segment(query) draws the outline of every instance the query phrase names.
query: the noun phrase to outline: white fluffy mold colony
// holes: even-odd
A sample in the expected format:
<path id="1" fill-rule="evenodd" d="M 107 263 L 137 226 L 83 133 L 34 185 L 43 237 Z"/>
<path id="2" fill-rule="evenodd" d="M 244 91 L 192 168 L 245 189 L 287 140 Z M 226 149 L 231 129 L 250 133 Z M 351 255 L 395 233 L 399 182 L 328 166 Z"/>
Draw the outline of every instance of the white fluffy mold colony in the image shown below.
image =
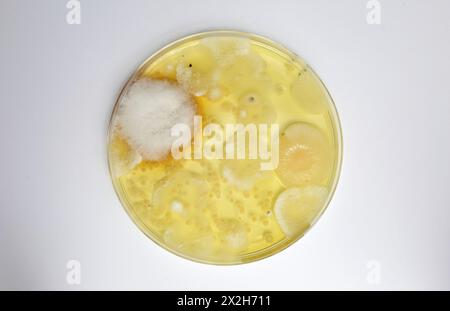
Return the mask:
<path id="1" fill-rule="evenodd" d="M 172 82 L 146 78 L 142 78 L 131 83 L 121 98 L 119 103 L 119 107 L 117 112 L 116 129 L 121 137 L 125 139 L 132 148 L 145 160 L 159 161 L 165 159 L 169 154 L 173 142 L 176 137 L 171 136 L 171 129 L 173 125 L 181 123 L 192 127 L 196 108 L 195 103 L 191 97 L 183 88 Z"/>

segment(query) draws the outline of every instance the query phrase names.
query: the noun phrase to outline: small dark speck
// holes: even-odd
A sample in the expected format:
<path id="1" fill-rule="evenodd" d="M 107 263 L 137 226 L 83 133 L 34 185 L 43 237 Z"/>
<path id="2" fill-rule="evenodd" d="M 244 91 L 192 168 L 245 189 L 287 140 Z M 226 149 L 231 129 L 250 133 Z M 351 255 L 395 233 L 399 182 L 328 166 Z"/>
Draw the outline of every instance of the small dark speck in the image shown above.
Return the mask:
<path id="1" fill-rule="evenodd" d="M 189 64 L 189 67 L 192 67 L 192 64 Z"/>
<path id="2" fill-rule="evenodd" d="M 303 68 L 298 74 L 298 76 L 300 76 L 305 72 L 307 72 L 307 68 Z"/>

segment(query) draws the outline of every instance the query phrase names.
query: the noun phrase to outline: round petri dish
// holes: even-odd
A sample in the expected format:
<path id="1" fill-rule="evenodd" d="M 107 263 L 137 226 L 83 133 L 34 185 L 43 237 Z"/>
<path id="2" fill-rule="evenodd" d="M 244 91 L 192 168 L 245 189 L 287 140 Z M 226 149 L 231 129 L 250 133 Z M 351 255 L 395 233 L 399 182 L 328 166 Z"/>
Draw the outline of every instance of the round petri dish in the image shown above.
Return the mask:
<path id="1" fill-rule="evenodd" d="M 337 184 L 342 160 L 342 137 L 338 115 L 331 96 L 315 72 L 297 55 L 272 40 L 253 34 L 235 31 L 211 31 L 191 35 L 170 43 L 144 61 L 124 86 L 115 104 L 110 122 L 107 143 L 109 168 L 114 188 L 123 206 L 133 221 L 151 240 L 172 253 L 197 262 L 222 265 L 247 263 L 270 256 L 281 251 L 302 237 L 315 223 L 329 204 Z"/>

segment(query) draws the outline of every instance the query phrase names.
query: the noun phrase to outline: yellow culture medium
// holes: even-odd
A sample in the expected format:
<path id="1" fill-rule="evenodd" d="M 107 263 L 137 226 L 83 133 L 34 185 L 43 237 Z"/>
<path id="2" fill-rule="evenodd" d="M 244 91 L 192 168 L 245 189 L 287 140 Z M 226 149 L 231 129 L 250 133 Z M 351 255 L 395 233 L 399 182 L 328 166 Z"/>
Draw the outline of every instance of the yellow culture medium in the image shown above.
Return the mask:
<path id="1" fill-rule="evenodd" d="M 161 246 L 179 255 L 197 261 L 215 264 L 235 264 L 261 259 L 282 250 L 303 235 L 317 219 L 328 204 L 337 182 L 341 158 L 341 139 L 338 119 L 333 103 L 324 86 L 311 68 L 295 55 L 269 40 L 258 36 L 236 32 L 218 31 L 193 35 L 172 43 L 148 59 L 137 71 L 121 93 L 122 98 L 133 82 L 141 79 L 162 80 L 181 87 L 195 102 L 195 114 L 202 117 L 204 127 L 211 123 L 222 125 L 231 123 L 278 124 L 280 129 L 279 144 L 279 166 L 274 170 L 260 171 L 260 159 L 175 159 L 169 154 L 160 160 L 148 160 L 122 135 L 116 121 L 120 104 L 120 97 L 111 120 L 108 147 L 109 164 L 114 185 L 124 207 L 143 232 Z"/>

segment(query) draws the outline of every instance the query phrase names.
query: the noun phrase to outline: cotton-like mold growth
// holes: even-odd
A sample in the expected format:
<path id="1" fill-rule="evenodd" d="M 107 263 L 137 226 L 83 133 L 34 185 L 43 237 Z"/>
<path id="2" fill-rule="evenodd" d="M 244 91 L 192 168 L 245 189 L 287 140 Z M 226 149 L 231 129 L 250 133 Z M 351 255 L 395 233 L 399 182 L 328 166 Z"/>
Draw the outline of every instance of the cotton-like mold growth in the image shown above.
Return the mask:
<path id="1" fill-rule="evenodd" d="M 195 105 L 192 99 L 182 88 L 175 84 L 167 81 L 147 79 L 140 79 L 130 85 L 120 101 L 118 111 L 117 128 L 121 136 L 126 139 L 130 146 L 140 154 L 143 159 L 158 161 L 164 159 L 169 153 L 171 149 L 172 143 L 176 138 L 171 136 L 171 128 L 177 124 L 185 124 L 192 129 L 195 110 Z"/>

